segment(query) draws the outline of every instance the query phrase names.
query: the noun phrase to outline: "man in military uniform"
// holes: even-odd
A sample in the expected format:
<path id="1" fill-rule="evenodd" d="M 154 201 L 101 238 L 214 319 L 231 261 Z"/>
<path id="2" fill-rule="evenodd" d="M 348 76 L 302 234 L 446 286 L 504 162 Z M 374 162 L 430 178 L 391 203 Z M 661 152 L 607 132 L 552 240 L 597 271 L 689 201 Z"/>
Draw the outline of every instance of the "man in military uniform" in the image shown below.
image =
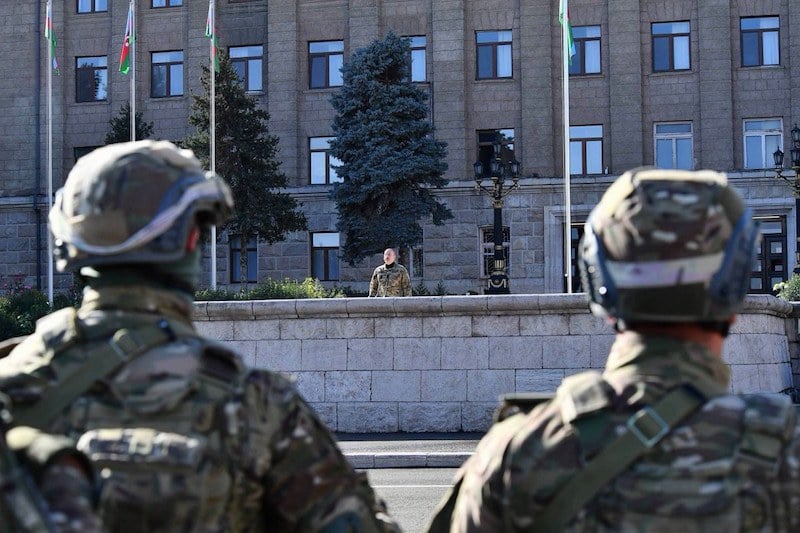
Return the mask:
<path id="1" fill-rule="evenodd" d="M 387 248 L 383 253 L 384 264 L 376 267 L 371 278 L 369 292 L 369 297 L 404 296 L 412 296 L 412 291 L 410 279 L 407 269 L 402 265 L 396 262 L 396 252 L 391 248 Z"/>
<path id="2" fill-rule="evenodd" d="M 454 488 L 441 502 L 429 531 L 668 531 L 684 533 L 706 531 L 800 531 L 800 429 L 789 397 L 778 395 L 729 396 L 729 370 L 722 360 L 723 341 L 746 294 L 758 229 L 739 195 L 728 185 L 726 176 L 717 172 L 640 169 L 623 174 L 607 191 L 586 222 L 579 265 L 592 312 L 613 324 L 618 332 L 603 373 L 588 372 L 565 378 L 554 399 L 495 423 L 457 475 Z"/>
<path id="3" fill-rule="evenodd" d="M 192 296 L 200 275 L 200 233 L 214 224 L 224 223 L 233 206 L 229 187 L 218 177 L 204 172 L 194 155 L 163 140 L 107 145 L 80 159 L 57 195 L 50 217 L 59 270 L 79 269 L 87 284 L 80 309 L 63 309 L 40 320 L 34 333 L 0 361 L 0 389 L 12 398 L 16 422 L 73 437 L 103 477 L 98 509 L 108 531 L 394 531 L 396 527 L 363 475 L 353 471 L 330 433 L 288 380 L 277 373 L 247 369 L 239 356 L 224 345 L 199 336 L 191 322 Z"/>

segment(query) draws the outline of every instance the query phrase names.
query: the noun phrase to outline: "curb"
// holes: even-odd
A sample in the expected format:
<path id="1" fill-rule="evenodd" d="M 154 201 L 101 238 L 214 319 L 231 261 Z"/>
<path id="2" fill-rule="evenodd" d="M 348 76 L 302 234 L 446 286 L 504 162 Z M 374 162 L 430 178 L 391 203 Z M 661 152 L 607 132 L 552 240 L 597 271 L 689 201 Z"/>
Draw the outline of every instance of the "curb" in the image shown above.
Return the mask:
<path id="1" fill-rule="evenodd" d="M 389 452 L 391 453 L 350 453 L 344 454 L 355 469 L 400 468 L 459 468 L 473 453 L 456 452 L 410 453 Z"/>

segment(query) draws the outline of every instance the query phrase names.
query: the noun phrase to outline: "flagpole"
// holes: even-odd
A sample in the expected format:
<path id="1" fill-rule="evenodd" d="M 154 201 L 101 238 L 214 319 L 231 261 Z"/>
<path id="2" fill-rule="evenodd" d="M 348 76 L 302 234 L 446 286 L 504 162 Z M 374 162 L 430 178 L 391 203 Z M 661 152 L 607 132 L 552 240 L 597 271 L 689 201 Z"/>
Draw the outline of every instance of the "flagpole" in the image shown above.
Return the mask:
<path id="1" fill-rule="evenodd" d="M 210 130 L 209 134 L 210 142 L 210 169 L 213 174 L 215 171 L 215 72 L 216 46 L 214 33 L 216 33 L 215 20 L 215 0 L 209 0 L 209 7 L 212 36 L 209 40 L 210 60 Z M 216 225 L 212 225 L 211 230 L 211 285 L 212 289 L 216 289 L 217 285 L 217 273 L 216 240 L 217 234 L 216 229 Z"/>
<path id="2" fill-rule="evenodd" d="M 570 58 L 569 31 L 569 19 L 568 0 L 563 0 L 563 15 L 565 19 L 561 25 L 562 29 L 562 96 L 563 118 L 563 162 L 565 217 L 564 246 L 565 270 L 567 293 L 572 293 L 572 266 L 571 243 L 571 202 L 570 179 L 570 139 L 569 130 L 570 120 L 569 97 L 569 62 Z"/>
<path id="3" fill-rule="evenodd" d="M 47 196 L 48 216 L 52 208 L 53 198 L 53 175 L 52 136 L 52 82 L 53 60 L 53 48 L 50 44 L 50 36 L 48 35 L 47 89 Z M 48 258 L 47 279 L 47 295 L 48 301 L 52 306 L 53 302 L 53 240 L 48 223 L 47 238 L 47 254 Z M 48 22 L 46 22 L 46 27 L 51 32 L 55 30 L 52 27 L 52 5 L 51 0 L 48 0 L 46 9 Z"/>
<path id="4" fill-rule="evenodd" d="M 136 57 L 135 34 L 136 21 L 135 12 L 135 0 L 130 0 L 129 7 L 131 16 L 130 52 L 131 71 L 130 84 L 130 118 L 130 141 L 136 141 L 136 106 L 135 91 L 136 69 Z"/>

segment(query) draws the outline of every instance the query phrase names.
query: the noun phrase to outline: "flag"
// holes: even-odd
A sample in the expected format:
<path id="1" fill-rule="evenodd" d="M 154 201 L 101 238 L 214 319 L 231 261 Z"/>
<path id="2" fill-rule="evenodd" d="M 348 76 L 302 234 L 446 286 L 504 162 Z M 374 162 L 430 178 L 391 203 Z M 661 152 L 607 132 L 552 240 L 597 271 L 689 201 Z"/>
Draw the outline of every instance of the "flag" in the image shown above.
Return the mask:
<path id="1" fill-rule="evenodd" d="M 572 58 L 576 53 L 569 13 L 568 0 L 560 0 L 559 15 L 559 21 L 567 35 L 568 55 L 569 64 L 571 64 Z"/>
<path id="2" fill-rule="evenodd" d="M 133 24 L 133 7 L 132 3 L 129 3 L 129 7 L 126 26 L 125 34 L 120 55 L 119 63 L 119 71 L 123 74 L 128 74 L 130 67 L 130 49 L 134 39 Z"/>
<path id="3" fill-rule="evenodd" d="M 58 74 L 58 65 L 55 52 L 56 52 L 56 44 L 57 42 L 55 32 L 53 27 L 52 12 L 52 6 L 50 1 L 47 2 L 46 10 L 45 37 L 49 42 L 52 59 L 52 67 Z"/>
<path id="4" fill-rule="evenodd" d="M 213 0 L 209 0 L 209 7 L 206 24 L 205 33 L 205 37 L 212 39 L 213 47 L 213 54 L 214 68 L 215 72 L 219 73 L 220 69 L 217 38 L 215 28 L 215 22 Z"/>

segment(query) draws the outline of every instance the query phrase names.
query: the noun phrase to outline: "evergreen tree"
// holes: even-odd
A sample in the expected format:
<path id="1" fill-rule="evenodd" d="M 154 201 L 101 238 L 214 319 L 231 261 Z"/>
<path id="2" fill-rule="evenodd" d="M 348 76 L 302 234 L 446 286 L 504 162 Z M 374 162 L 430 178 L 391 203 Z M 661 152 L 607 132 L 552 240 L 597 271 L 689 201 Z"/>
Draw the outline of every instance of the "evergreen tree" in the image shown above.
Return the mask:
<path id="1" fill-rule="evenodd" d="M 330 142 L 331 154 L 342 162 L 337 171 L 343 182 L 335 184 L 332 195 L 337 205 L 339 216 L 337 228 L 345 237 L 341 256 L 352 265 L 370 255 L 381 252 L 388 247 L 411 247 L 423 241 L 420 219 L 430 216 L 434 224 L 442 225 L 453 213 L 431 193 L 431 187 L 442 188 L 448 181 L 442 176 L 446 169 L 446 144 L 433 138 L 434 129 L 428 118 L 427 94 L 410 82 L 410 63 L 409 40 L 391 33 L 354 53 L 343 68 L 343 88 L 330 99 L 336 112 L 333 124 L 334 139 Z"/>
<path id="2" fill-rule="evenodd" d="M 279 169 L 280 163 L 277 159 L 278 137 L 270 134 L 268 126 L 269 113 L 257 108 L 255 99 L 246 93 L 241 81 L 225 54 L 220 53 L 220 71 L 215 74 L 215 140 L 216 148 L 215 169 L 231 187 L 235 205 L 233 215 L 224 228 L 239 237 L 242 282 L 247 282 L 247 244 L 253 237 L 271 244 L 283 240 L 288 232 L 307 229 L 306 216 L 300 211 L 298 202 L 288 194 L 277 190 L 287 185 L 287 178 Z M 209 166 L 210 141 L 209 136 L 210 120 L 209 97 L 210 72 L 207 66 L 202 69 L 201 81 L 204 91 L 201 95 L 194 95 L 189 123 L 196 127 L 196 132 L 188 137 L 183 144 L 194 151 L 205 166 Z"/>
<path id="3" fill-rule="evenodd" d="M 110 130 L 106 135 L 104 141 L 106 145 L 110 144 L 130 141 L 130 117 L 131 109 L 130 105 L 127 101 L 121 107 L 118 115 L 109 120 Z M 153 122 L 144 122 L 142 113 L 137 111 L 135 114 L 136 122 L 135 129 L 136 139 L 141 140 L 149 138 L 153 132 Z"/>

